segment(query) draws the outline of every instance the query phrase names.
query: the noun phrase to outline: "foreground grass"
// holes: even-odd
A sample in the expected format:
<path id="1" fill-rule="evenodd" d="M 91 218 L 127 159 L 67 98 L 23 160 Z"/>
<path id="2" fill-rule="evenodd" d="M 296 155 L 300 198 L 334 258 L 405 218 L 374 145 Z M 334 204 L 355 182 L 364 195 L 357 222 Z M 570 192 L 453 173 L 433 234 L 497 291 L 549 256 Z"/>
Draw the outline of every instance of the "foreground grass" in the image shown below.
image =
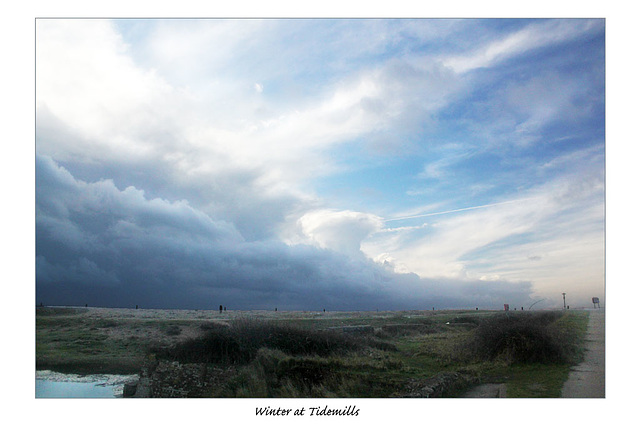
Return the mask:
<path id="1" fill-rule="evenodd" d="M 558 397 L 572 365 L 580 362 L 582 338 L 587 330 L 588 312 L 578 312 L 548 314 L 516 313 L 506 320 L 504 313 L 472 311 L 358 313 L 319 313 L 270 315 L 261 320 L 218 313 L 195 314 L 189 319 L 124 316 L 106 319 L 92 315 L 92 310 L 42 312 L 36 316 L 36 368 L 79 373 L 137 373 L 149 355 L 166 360 L 232 368 L 233 375 L 210 392 L 213 397 L 388 397 L 404 395 L 412 384 L 445 372 L 462 372 L 476 382 L 507 383 L 507 397 Z M 371 326 L 375 332 L 367 335 L 347 334 L 334 328 L 364 324 Z M 463 387 L 452 390 L 448 396 L 454 397 L 465 391 Z"/>

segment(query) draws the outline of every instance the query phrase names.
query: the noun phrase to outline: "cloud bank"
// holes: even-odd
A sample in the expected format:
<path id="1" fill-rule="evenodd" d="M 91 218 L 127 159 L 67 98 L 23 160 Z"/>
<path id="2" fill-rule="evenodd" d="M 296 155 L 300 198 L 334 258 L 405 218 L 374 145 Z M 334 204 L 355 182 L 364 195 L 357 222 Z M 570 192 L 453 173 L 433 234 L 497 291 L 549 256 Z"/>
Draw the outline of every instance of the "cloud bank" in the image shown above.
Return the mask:
<path id="1" fill-rule="evenodd" d="M 78 180 L 48 157 L 38 156 L 36 160 L 37 184 L 37 258 L 38 299 L 57 303 L 125 306 L 195 308 L 214 308 L 221 304 L 230 308 L 253 309 L 356 309 L 381 310 L 406 308 L 417 309 L 458 306 L 492 306 L 504 299 L 515 300 L 525 304 L 531 284 L 499 282 L 487 283 L 477 281 L 425 280 L 414 274 L 398 274 L 364 257 L 345 257 L 343 253 L 313 245 L 288 245 L 277 240 L 248 241 L 229 223 L 212 219 L 187 203 L 146 198 L 143 191 L 130 187 L 120 190 L 109 180 L 90 183 Z M 350 215 L 336 215 L 338 220 L 314 229 L 319 243 L 338 238 L 348 251 L 354 250 L 346 242 L 359 241 L 371 226 L 369 217 Z M 335 235 L 349 222 L 363 220 L 365 225 L 355 232 L 356 237 Z"/>
<path id="2" fill-rule="evenodd" d="M 376 309 L 526 306 L 531 299 L 552 298 L 566 291 L 583 299 L 602 294 L 604 282 L 604 21 L 596 20 L 80 20 L 48 19 L 36 23 L 36 298 L 44 303 L 143 306 L 321 309 Z"/>

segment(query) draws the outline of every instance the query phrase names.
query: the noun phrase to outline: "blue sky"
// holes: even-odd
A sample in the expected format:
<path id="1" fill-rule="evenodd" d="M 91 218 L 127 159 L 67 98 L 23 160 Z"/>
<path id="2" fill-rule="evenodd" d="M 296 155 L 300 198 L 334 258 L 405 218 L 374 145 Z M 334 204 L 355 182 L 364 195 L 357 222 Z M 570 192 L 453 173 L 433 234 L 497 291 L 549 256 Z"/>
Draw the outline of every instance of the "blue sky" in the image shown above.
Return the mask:
<path id="1" fill-rule="evenodd" d="M 566 291 L 573 306 L 588 306 L 592 296 L 604 297 L 605 24 L 603 19 L 402 19 L 70 20 L 40 19 L 36 27 L 36 299 L 45 303 L 192 308 L 212 307 L 306 309 L 501 308 L 503 303 L 555 307 L 562 304 L 561 293 Z"/>

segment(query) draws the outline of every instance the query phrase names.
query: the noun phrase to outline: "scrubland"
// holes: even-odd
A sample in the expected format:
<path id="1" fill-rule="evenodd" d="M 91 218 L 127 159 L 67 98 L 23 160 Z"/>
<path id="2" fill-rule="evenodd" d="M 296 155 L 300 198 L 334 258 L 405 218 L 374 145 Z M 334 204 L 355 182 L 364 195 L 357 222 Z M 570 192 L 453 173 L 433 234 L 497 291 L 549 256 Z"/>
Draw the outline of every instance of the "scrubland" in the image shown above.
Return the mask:
<path id="1" fill-rule="evenodd" d="M 589 313 L 581 311 L 529 311 L 513 312 L 452 310 L 385 312 L 300 312 L 112 309 L 100 308 L 38 308 L 36 312 L 36 368 L 72 373 L 90 373 L 131 374 L 151 365 L 161 363 L 167 366 L 199 366 L 199 372 L 225 372 L 197 391 L 204 397 L 425 397 L 456 397 L 478 383 L 506 383 L 508 397 L 558 397 L 572 365 L 580 362 Z M 446 386 L 435 390 L 433 381 L 440 377 Z"/>

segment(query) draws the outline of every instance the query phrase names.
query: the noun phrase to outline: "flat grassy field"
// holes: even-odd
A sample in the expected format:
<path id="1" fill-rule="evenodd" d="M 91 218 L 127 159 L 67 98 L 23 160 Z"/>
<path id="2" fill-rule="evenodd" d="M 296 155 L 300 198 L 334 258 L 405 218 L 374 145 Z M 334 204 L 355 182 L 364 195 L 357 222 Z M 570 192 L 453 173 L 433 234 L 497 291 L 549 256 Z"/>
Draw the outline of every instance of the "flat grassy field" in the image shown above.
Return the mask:
<path id="1" fill-rule="evenodd" d="M 138 373 L 151 359 L 180 363 L 195 363 L 229 370 L 224 382 L 211 390 L 211 397 L 395 397 L 420 396 L 433 378 L 450 378 L 440 397 L 457 397 L 474 386 L 485 383 L 506 384 L 507 397 L 558 397 L 571 367 L 580 361 L 589 314 L 583 311 L 549 312 L 508 312 L 465 310 L 380 312 L 304 312 L 172 310 L 86 308 L 44 308 L 36 308 L 36 368 L 68 373 L 93 374 L 101 373 L 120 374 Z"/>

